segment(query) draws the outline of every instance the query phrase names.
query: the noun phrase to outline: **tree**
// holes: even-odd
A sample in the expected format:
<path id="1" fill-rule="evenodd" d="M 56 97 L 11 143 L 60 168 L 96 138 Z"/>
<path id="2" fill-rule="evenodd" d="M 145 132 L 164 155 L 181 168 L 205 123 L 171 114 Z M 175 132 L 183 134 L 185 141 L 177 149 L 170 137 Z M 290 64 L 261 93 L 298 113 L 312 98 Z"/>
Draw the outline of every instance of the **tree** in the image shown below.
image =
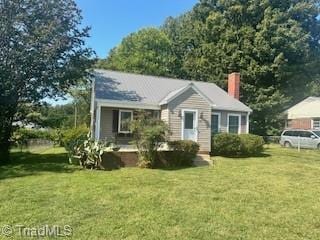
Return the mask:
<path id="1" fill-rule="evenodd" d="M 32 0 L 0 0 L 0 57 L 1 60 L 0 69 L 0 156 L 2 162 L 9 159 L 9 139 L 12 133 L 12 123 L 18 117 L 23 119 L 24 115 L 19 113 L 20 107 L 28 105 L 38 105 L 44 97 L 50 97 L 61 96 L 65 94 L 72 85 L 76 85 L 78 81 L 84 77 L 93 62 L 92 58 L 93 52 L 91 49 L 84 47 L 84 41 L 88 34 L 89 28 L 78 29 L 81 19 L 80 11 L 73 0 L 56 0 L 52 1 Z"/>
<path id="2" fill-rule="evenodd" d="M 201 0 L 191 11 L 176 19 L 169 19 L 163 27 L 171 40 L 175 42 L 173 52 L 177 54 L 184 77 L 203 81 L 214 82 L 222 87 L 226 86 L 226 75 L 230 70 L 240 71 L 242 75 L 242 91 L 241 100 L 248 104 L 254 111 L 251 117 L 251 125 L 254 132 L 262 135 L 269 134 L 280 127 L 279 113 L 287 106 L 304 98 L 309 92 L 308 86 L 318 78 L 320 61 L 319 46 L 320 26 L 318 18 L 319 12 L 319 1 L 310 0 L 304 1 L 291 0 L 263 1 L 258 0 L 250 1 L 237 0 L 233 1 L 223 0 Z"/>
<path id="3" fill-rule="evenodd" d="M 147 28 L 131 34 L 122 40 L 121 44 L 110 51 L 108 59 L 99 62 L 98 67 L 108 69 L 129 72 L 157 75 L 166 76 L 170 76 L 170 66 L 174 60 L 171 51 L 171 43 L 166 34 L 162 31 L 155 28 Z"/>
<path id="4" fill-rule="evenodd" d="M 242 76 L 241 100 L 253 109 L 253 113 L 251 117 L 251 131 L 258 134 L 263 135 L 276 133 L 282 127 L 280 113 L 288 107 L 306 97 L 311 92 L 318 95 L 319 89 L 320 57 L 320 39 L 319 0 L 282 0 L 268 1 L 254 0 L 250 1 L 240 0 L 200 0 L 192 10 L 176 18 L 168 18 L 164 24 L 156 33 L 163 37 L 166 48 L 170 49 L 169 60 L 158 61 L 153 65 L 154 59 L 164 59 L 162 48 L 155 44 L 155 38 L 149 36 L 153 34 L 134 33 L 124 39 L 120 46 L 112 50 L 106 61 L 109 68 L 147 74 L 171 76 L 187 79 L 191 79 L 216 83 L 223 88 L 227 86 L 226 76 L 231 71 L 240 71 Z"/>

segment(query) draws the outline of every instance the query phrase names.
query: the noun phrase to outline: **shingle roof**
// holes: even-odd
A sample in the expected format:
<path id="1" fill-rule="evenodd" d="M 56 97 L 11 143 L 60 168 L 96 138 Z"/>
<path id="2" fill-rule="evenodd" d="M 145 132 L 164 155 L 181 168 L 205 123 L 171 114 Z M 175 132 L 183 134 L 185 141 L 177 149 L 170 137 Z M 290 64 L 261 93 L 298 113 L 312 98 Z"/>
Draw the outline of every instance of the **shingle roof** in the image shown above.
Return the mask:
<path id="1" fill-rule="evenodd" d="M 285 111 L 286 114 L 288 114 L 288 118 L 290 119 L 305 118 L 320 118 L 320 97 L 309 97 L 304 100 Z"/>
<path id="2" fill-rule="evenodd" d="M 159 105 L 163 99 L 166 99 L 187 86 L 192 82 L 214 105 L 214 109 L 234 111 L 250 112 L 252 111 L 249 107 L 237 100 L 227 94 L 223 89 L 219 88 L 216 84 L 203 82 L 168 78 L 134 74 L 105 70 L 94 70 L 95 82 L 95 95 L 96 99 L 114 100 L 130 102 L 138 102 L 144 104 L 152 104 Z"/>

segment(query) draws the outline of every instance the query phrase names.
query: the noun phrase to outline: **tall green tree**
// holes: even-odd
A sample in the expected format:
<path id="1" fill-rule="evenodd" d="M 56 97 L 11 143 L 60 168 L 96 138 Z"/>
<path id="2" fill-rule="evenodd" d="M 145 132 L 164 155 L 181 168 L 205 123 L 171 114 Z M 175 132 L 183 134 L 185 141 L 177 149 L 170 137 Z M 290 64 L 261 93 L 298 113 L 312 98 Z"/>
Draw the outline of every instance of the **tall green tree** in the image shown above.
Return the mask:
<path id="1" fill-rule="evenodd" d="M 320 26 L 318 18 L 319 12 L 319 1 L 313 0 L 300 1 L 296 0 L 277 0 L 273 1 L 261 0 L 246 1 L 242 0 L 201 0 L 191 11 L 176 19 L 170 19 L 165 23 L 163 28 L 171 40 L 175 42 L 173 52 L 178 56 L 182 74 L 187 78 L 197 79 L 203 81 L 215 82 L 222 87 L 226 86 L 226 73 L 232 70 L 240 71 L 242 75 L 242 83 L 241 100 L 248 104 L 254 111 L 251 124 L 253 132 L 260 134 L 271 134 L 275 129 L 279 129 L 280 125 L 279 116 L 284 107 L 303 98 L 309 93 L 308 86 L 312 81 L 316 86 L 320 68 L 319 40 L 320 32 Z"/>
<path id="2" fill-rule="evenodd" d="M 124 39 L 122 43 L 112 51 L 106 61 L 110 63 L 107 68 L 150 74 L 172 76 L 183 78 L 217 83 L 221 88 L 226 88 L 227 82 L 227 74 L 231 71 L 240 71 L 242 76 L 241 100 L 250 106 L 254 111 L 251 117 L 251 130 L 255 133 L 263 135 L 272 133 L 281 128 L 280 113 L 287 107 L 312 93 L 318 96 L 319 86 L 320 60 L 320 39 L 319 0 L 249 0 L 200 0 L 192 10 L 176 18 L 168 18 L 159 30 L 152 30 L 165 39 L 165 48 L 160 47 L 156 44 L 152 34 L 135 33 Z M 164 48 L 166 57 L 170 53 L 170 60 L 162 56 Z"/>
<path id="3" fill-rule="evenodd" d="M 0 0 L 0 110 L 0 153 L 1 163 L 9 159 L 9 139 L 12 133 L 12 124 L 16 117 L 25 117 L 19 112 L 20 106 L 33 105 L 37 105 L 44 97 L 52 97 L 64 95 L 72 85 L 76 85 L 79 80 L 85 76 L 92 63 L 91 58 L 93 54 L 92 50 L 84 46 L 84 41 L 88 34 L 89 28 L 80 29 L 81 17 L 80 12 L 73 0 L 51 0 L 47 1 L 37 0 Z"/>
<path id="4" fill-rule="evenodd" d="M 149 74 L 166 76 L 170 75 L 169 69 L 174 59 L 171 50 L 171 43 L 166 34 L 161 30 L 154 28 L 147 28 L 131 34 L 123 39 L 120 45 L 111 50 L 107 59 L 99 62 L 97 67 L 115 70 L 129 72 Z"/>

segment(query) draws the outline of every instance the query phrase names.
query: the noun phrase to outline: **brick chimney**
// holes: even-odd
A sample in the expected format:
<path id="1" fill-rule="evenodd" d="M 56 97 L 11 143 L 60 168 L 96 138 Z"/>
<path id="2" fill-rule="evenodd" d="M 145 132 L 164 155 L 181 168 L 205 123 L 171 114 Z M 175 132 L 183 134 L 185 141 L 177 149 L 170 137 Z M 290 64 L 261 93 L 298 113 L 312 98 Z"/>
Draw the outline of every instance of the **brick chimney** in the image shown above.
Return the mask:
<path id="1" fill-rule="evenodd" d="M 228 74 L 228 94 L 233 97 L 239 100 L 240 96 L 240 73 L 236 72 L 235 72 Z"/>

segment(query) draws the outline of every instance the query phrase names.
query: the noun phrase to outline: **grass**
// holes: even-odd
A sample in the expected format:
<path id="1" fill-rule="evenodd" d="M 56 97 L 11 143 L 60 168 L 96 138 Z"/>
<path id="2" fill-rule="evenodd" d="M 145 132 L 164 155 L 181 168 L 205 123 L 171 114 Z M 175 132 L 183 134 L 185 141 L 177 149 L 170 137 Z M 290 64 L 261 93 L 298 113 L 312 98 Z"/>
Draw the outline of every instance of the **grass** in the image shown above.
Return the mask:
<path id="1" fill-rule="evenodd" d="M 272 146 L 267 148 L 263 157 L 238 159 L 215 157 L 215 167 L 202 167 L 173 170 L 155 170 L 128 168 L 109 172 L 84 170 L 76 166 L 67 165 L 67 156 L 62 149 L 58 148 L 29 153 L 13 152 L 14 162 L 11 166 L 0 167 L 0 227 L 6 224 L 12 225 L 19 224 L 31 227 L 46 225 L 70 225 L 73 229 L 73 239 L 222 239 L 320 239 L 320 152 L 311 150 L 303 150 L 299 153 L 295 150 Z"/>

